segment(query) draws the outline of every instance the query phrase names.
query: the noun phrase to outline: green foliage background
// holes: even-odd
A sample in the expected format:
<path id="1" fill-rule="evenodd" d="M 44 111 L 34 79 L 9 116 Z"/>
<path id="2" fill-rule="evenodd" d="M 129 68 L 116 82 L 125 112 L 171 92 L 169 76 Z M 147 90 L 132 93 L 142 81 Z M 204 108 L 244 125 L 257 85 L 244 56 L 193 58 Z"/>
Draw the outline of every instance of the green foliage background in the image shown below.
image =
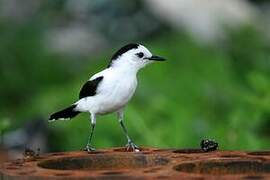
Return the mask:
<path id="1" fill-rule="evenodd" d="M 190 148 L 199 146 L 201 138 L 212 138 L 218 141 L 221 149 L 270 149 L 270 123 L 270 50 L 264 35 L 250 27 L 246 27 L 236 32 L 231 33 L 229 38 L 217 47 L 209 47 L 200 46 L 185 34 L 168 30 L 151 39 L 145 40 L 138 39 L 137 41 L 145 45 L 154 53 L 165 57 L 169 60 L 164 63 L 156 63 L 143 69 L 138 75 L 139 85 L 134 97 L 126 109 L 125 119 L 130 135 L 138 145 L 143 146 Z M 42 27 L 30 27 L 26 25 L 13 30 L 12 25 L 7 26 L 1 25 L 0 32 L 0 69 L 1 85 L 0 92 L 1 96 L 0 117 L 5 124 L 7 119 L 11 122 L 10 130 L 20 127 L 25 123 L 25 119 L 41 116 L 47 119 L 50 113 L 62 108 L 77 100 L 81 85 L 92 75 L 105 67 L 113 51 L 117 49 L 114 45 L 111 50 L 100 56 L 92 55 L 88 57 L 80 57 L 80 61 L 73 60 L 78 57 L 65 57 L 49 54 L 45 51 L 41 42 Z M 80 149 L 85 145 L 90 129 L 89 114 L 82 114 L 70 121 L 60 121 L 48 124 L 50 132 L 49 141 L 51 151 Z M 94 138 L 94 145 L 98 148 L 124 145 L 126 141 L 115 115 L 111 114 L 106 116 L 98 117 L 96 130 Z"/>

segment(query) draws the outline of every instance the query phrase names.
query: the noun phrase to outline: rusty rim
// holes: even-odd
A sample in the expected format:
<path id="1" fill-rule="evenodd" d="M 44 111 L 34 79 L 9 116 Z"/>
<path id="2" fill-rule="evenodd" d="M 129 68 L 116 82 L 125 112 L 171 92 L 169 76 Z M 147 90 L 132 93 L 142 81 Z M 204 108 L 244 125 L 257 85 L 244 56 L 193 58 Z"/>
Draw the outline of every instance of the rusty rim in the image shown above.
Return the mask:
<path id="1" fill-rule="evenodd" d="M 114 148 L 101 150 L 95 153 L 88 153 L 83 151 L 71 152 L 61 152 L 42 155 L 38 157 L 26 160 L 20 160 L 4 163 L 0 169 L 2 178 L 22 177 L 25 179 L 44 179 L 51 178 L 64 179 L 68 177 L 70 179 L 87 179 L 94 177 L 97 179 L 111 178 L 122 179 L 126 178 L 133 179 L 139 178 L 144 179 L 169 178 L 208 178 L 220 176 L 224 179 L 241 178 L 246 179 L 254 177 L 259 178 L 270 178 L 270 156 L 269 151 L 259 152 L 225 151 L 203 152 L 198 149 L 166 149 L 142 148 L 140 152 L 125 152 L 123 148 Z"/>

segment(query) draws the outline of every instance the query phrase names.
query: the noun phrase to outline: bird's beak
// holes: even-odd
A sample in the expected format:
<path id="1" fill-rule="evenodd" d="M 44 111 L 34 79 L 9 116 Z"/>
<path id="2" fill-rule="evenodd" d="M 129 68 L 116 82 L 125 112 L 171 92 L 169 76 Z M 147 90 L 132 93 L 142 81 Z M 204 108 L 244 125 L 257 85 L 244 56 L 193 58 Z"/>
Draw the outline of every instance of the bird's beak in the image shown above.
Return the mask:
<path id="1" fill-rule="evenodd" d="M 156 61 L 165 61 L 166 59 L 165 58 L 154 55 L 150 56 L 152 57 L 144 58 L 146 59 Z"/>

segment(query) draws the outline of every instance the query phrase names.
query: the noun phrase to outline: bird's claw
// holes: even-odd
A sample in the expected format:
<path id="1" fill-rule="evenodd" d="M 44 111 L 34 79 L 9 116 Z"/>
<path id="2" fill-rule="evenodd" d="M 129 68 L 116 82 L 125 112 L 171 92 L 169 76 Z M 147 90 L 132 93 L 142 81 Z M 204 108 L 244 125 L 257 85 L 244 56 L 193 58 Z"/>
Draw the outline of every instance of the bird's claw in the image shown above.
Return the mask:
<path id="1" fill-rule="evenodd" d="M 139 147 L 131 141 L 128 141 L 127 145 L 126 146 L 126 150 L 129 151 L 133 151 L 138 152 L 139 151 Z"/>
<path id="2" fill-rule="evenodd" d="M 95 150 L 96 149 L 90 146 L 92 145 L 87 144 L 85 148 L 84 147 L 84 151 L 86 151 L 90 153 L 90 152 L 94 152 Z"/>

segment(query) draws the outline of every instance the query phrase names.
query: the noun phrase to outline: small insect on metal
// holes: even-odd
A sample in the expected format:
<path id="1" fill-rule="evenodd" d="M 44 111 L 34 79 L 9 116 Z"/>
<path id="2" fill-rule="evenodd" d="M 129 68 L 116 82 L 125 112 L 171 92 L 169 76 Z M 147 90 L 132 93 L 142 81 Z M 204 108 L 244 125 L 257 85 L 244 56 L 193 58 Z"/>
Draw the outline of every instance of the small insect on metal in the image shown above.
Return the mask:
<path id="1" fill-rule="evenodd" d="M 200 146 L 201 144 L 201 149 L 205 152 L 214 151 L 218 149 L 218 143 L 214 140 L 208 139 L 204 139 L 202 140 Z"/>
<path id="2" fill-rule="evenodd" d="M 23 159 L 27 161 L 35 160 L 39 155 L 40 151 L 40 148 L 37 149 L 37 152 L 36 152 L 33 150 L 29 148 L 26 148 L 23 154 L 24 158 Z"/>

